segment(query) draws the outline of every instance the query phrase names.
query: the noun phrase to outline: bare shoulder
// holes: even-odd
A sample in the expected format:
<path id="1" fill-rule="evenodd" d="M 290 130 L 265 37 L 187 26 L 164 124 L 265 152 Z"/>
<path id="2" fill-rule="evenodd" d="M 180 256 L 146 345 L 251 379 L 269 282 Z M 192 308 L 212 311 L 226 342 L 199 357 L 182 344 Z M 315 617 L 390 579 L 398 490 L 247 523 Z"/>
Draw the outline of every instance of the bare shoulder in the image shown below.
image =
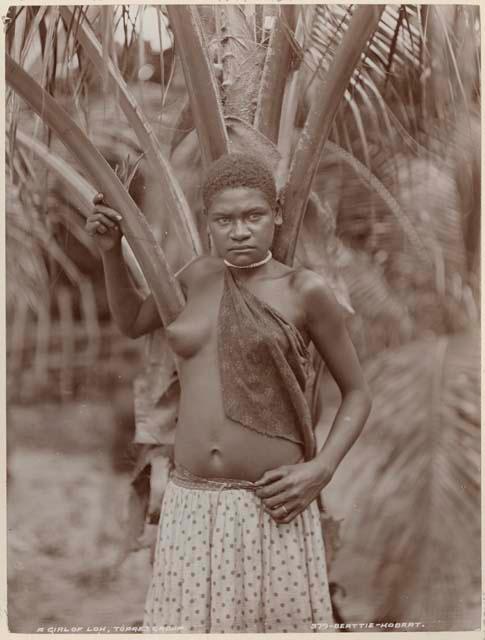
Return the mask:
<path id="1" fill-rule="evenodd" d="M 308 319 L 317 318 L 322 319 L 323 317 L 339 322 L 343 317 L 342 311 L 328 282 L 320 275 L 306 268 L 299 268 L 294 270 L 291 276 L 291 281 L 292 287 L 297 294 Z"/>
<path id="2" fill-rule="evenodd" d="M 198 256 L 192 260 L 177 272 L 176 276 L 182 287 L 186 290 L 191 286 L 198 283 L 206 277 L 213 274 L 221 271 L 223 267 L 222 262 L 220 259 L 213 256 L 203 255 L 202 256 Z"/>

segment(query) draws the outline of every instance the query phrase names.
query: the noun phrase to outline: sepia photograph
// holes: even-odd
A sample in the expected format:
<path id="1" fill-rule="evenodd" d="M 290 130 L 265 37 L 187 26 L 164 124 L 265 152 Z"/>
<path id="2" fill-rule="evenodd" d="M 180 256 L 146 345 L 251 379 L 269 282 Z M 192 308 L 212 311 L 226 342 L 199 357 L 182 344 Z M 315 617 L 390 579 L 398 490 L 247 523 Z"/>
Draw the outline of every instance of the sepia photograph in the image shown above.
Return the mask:
<path id="1" fill-rule="evenodd" d="M 220 4 L 17 5 L 4 8 L 5 214 L 7 626 L 14 634 L 410 633 L 479 631 L 482 625 L 480 332 L 481 138 L 481 32 L 479 4 Z"/>

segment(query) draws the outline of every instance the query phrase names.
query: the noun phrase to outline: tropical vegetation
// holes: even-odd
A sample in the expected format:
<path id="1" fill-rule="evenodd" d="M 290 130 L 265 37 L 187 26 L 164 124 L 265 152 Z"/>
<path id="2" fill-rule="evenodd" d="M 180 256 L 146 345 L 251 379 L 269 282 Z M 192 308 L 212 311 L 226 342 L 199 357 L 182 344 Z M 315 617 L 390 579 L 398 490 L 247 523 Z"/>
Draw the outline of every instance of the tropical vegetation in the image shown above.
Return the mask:
<path id="1" fill-rule="evenodd" d="M 374 409 L 363 434 L 323 496 L 328 512 L 330 569 L 339 610 L 346 621 L 419 622 L 427 629 L 470 630 L 480 624 L 480 420 L 479 416 L 480 134 L 480 30 L 478 5 L 219 5 L 10 7 L 6 20 L 7 304 L 10 336 L 14 333 L 16 310 L 23 299 L 35 317 L 76 315 L 85 324 L 89 342 L 103 314 L 99 259 L 81 228 L 96 190 L 123 213 L 127 263 L 140 290 L 152 291 L 164 322 L 173 319 L 185 303 L 173 274 L 194 255 L 211 250 L 203 222 L 198 188 L 204 166 L 227 151 L 250 148 L 261 153 L 276 172 L 284 222 L 275 240 L 274 254 L 287 264 L 304 264 L 324 275 L 348 314 L 348 325 L 374 395 Z M 140 469 L 155 459 L 154 451 L 165 453 L 172 441 L 178 389 L 176 370 L 161 333 L 148 337 L 144 368 L 134 385 Z M 337 392 L 318 361 L 313 408 L 331 423 Z M 157 47 L 146 42 L 142 25 L 148 12 L 156 24 Z M 73 295 L 50 304 L 57 277 L 62 279 Z M 141 532 L 132 522 L 134 537 Z"/>

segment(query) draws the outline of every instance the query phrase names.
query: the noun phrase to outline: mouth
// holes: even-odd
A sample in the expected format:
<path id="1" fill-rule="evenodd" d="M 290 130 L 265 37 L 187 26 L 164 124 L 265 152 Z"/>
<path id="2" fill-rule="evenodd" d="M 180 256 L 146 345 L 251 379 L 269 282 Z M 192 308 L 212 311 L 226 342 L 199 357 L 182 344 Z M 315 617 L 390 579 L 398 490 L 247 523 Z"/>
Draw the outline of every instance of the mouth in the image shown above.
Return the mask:
<path id="1" fill-rule="evenodd" d="M 236 253 L 244 253 L 249 252 L 254 250 L 254 248 L 252 247 L 246 246 L 243 246 L 239 247 L 234 247 L 228 250 L 231 252 Z"/>

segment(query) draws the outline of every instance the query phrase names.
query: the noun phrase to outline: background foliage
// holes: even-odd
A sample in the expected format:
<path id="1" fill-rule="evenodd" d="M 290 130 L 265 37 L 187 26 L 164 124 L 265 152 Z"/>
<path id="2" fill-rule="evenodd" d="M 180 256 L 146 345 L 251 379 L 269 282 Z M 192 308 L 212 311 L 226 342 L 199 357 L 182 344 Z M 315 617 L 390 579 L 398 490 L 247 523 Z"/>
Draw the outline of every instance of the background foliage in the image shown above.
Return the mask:
<path id="1" fill-rule="evenodd" d="M 97 511 L 119 482 L 129 483 L 126 448 L 134 433 L 131 382 L 138 373 L 137 406 L 151 429 L 176 401 L 171 368 L 161 341 L 127 343 L 112 327 L 104 294 L 100 261 L 82 226 L 102 165 L 89 166 L 69 154 L 45 124 L 47 107 L 40 118 L 33 115 L 30 99 L 41 86 L 70 116 L 116 171 L 119 181 L 107 174 L 116 196 L 123 199 L 123 184 L 134 200 L 133 224 L 138 206 L 150 228 L 129 226 L 126 257 L 139 288 L 154 287 L 139 251 L 145 249 L 149 265 L 166 264 L 175 272 L 195 253 L 209 249 L 203 225 L 198 188 L 204 164 L 226 148 L 257 148 L 277 171 L 286 223 L 274 249 L 282 259 L 310 266 L 328 280 L 348 314 L 348 324 L 374 396 L 374 409 L 362 436 L 343 463 L 323 499 L 340 527 L 340 548 L 332 553 L 331 578 L 340 588 L 334 598 L 345 621 L 421 621 L 426 629 L 475 629 L 480 623 L 479 431 L 480 29 L 477 5 L 385 6 L 377 16 L 351 5 L 217 6 L 150 8 L 139 5 L 95 8 L 11 7 L 6 33 L 7 55 L 36 82 L 20 100 L 17 72 L 9 72 L 7 95 L 7 313 L 10 474 L 16 497 L 9 505 L 10 630 L 31 631 L 48 620 L 61 624 L 117 624 L 122 602 L 142 602 L 149 562 L 147 550 L 133 554 L 115 571 L 124 508 L 121 493 L 114 513 L 98 520 L 81 518 L 84 491 Z M 51 490 L 61 479 L 62 491 L 42 504 L 47 517 L 22 517 L 39 481 Z M 82 593 L 108 593 L 102 610 L 57 605 L 61 574 L 68 604 Z M 319 403 L 330 427 L 338 400 L 334 384 L 325 373 Z M 177 293 L 169 283 L 155 284 L 161 305 L 177 308 Z M 53 538 L 52 522 L 68 519 L 70 536 Z M 41 584 L 42 605 L 26 615 L 30 595 Z M 358 47 L 356 29 L 367 21 L 369 30 Z M 90 558 L 86 568 L 72 561 L 72 554 Z M 72 502 L 71 516 L 51 509 Z M 45 568 L 56 568 L 55 578 L 46 585 Z M 72 485 L 72 465 L 81 470 L 77 486 Z M 89 409 L 101 402 L 110 406 L 103 414 Z M 149 253 L 153 236 L 163 253 Z M 301 177 L 314 176 L 306 191 Z M 42 417 L 33 421 L 27 404 Z M 158 441 L 170 442 L 170 429 Z"/>

